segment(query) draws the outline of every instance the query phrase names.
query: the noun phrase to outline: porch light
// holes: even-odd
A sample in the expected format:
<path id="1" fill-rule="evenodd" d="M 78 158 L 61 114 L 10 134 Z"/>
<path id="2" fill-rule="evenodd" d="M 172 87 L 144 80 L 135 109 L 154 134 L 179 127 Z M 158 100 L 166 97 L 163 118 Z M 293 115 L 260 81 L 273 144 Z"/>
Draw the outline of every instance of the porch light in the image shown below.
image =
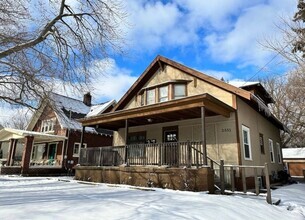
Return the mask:
<path id="1" fill-rule="evenodd" d="M 150 123 L 154 120 L 150 118 L 149 118 L 146 120 Z"/>

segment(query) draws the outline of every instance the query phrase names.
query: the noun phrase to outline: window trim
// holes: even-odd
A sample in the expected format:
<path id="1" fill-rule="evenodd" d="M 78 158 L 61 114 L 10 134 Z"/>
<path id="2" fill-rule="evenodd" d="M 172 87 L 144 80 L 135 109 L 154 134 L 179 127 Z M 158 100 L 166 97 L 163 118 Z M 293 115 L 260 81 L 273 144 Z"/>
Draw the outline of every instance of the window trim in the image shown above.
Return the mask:
<path id="1" fill-rule="evenodd" d="M 252 154 L 251 143 L 250 132 L 250 128 L 246 127 L 248 126 L 242 125 L 242 141 L 243 145 L 244 159 L 247 160 L 252 160 Z M 245 143 L 244 140 L 245 140 L 244 135 L 244 131 L 246 131 L 247 135 L 248 144 L 247 142 L 246 145 L 247 143 L 249 150 L 248 148 L 249 152 L 249 157 L 246 157 Z"/>
<path id="2" fill-rule="evenodd" d="M 55 122 L 55 118 L 51 118 L 53 119 L 48 119 L 42 120 L 41 125 L 40 131 L 43 133 L 47 133 L 54 132 Z"/>
<path id="3" fill-rule="evenodd" d="M 164 85 L 166 86 L 162 86 L 158 87 L 158 103 L 169 101 L 169 85 Z M 167 90 L 167 95 L 163 97 L 161 97 L 161 90 L 162 88 L 166 88 Z M 161 101 L 161 98 L 165 98 L 168 100 Z"/>
<path id="4" fill-rule="evenodd" d="M 80 149 L 81 143 L 78 142 L 74 142 L 73 149 L 73 157 L 79 157 L 80 155 Z M 76 145 L 78 145 L 78 153 L 75 153 Z M 83 143 L 83 145 L 84 147 L 82 148 L 87 148 L 87 144 L 85 143 Z"/>
<path id="5" fill-rule="evenodd" d="M 278 160 L 278 164 L 282 164 L 282 160 L 281 149 L 280 145 L 277 141 L 276 144 L 276 145 Z"/>
<path id="6" fill-rule="evenodd" d="M 269 139 L 269 143 L 268 141 L 269 145 L 269 151 L 270 159 L 271 163 L 275 163 L 275 161 L 274 148 L 273 141 L 270 137 Z"/>
<path id="7" fill-rule="evenodd" d="M 174 100 L 179 99 L 187 97 L 187 85 L 184 83 L 174 83 L 172 89 L 173 87 L 172 97 L 173 95 L 172 100 Z M 175 87 L 177 86 L 184 86 L 184 96 L 182 96 L 176 97 L 175 90 L 176 92 Z"/>

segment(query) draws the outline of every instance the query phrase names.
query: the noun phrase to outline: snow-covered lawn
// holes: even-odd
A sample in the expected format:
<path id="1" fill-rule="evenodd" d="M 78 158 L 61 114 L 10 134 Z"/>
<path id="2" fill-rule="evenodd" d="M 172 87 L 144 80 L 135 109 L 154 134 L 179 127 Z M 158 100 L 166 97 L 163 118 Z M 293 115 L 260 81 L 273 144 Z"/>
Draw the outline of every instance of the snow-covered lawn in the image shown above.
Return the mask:
<path id="1" fill-rule="evenodd" d="M 305 184 L 294 184 L 272 191 L 273 198 L 280 198 L 282 201 L 279 206 L 273 206 L 266 204 L 264 196 L 249 196 L 239 195 L 231 196 L 209 195 L 204 193 L 176 191 L 172 190 L 154 189 L 151 191 L 140 190 L 127 186 L 119 186 L 103 184 L 81 184 L 71 179 L 68 181 L 59 181 L 58 178 L 48 178 L 40 177 L 30 178 L 7 176 L 0 176 L 0 220 L 7 219 L 13 220 L 18 219 L 90 219 L 154 219 L 158 220 L 163 219 L 232 219 L 236 220 L 265 219 L 305 219 Z"/>

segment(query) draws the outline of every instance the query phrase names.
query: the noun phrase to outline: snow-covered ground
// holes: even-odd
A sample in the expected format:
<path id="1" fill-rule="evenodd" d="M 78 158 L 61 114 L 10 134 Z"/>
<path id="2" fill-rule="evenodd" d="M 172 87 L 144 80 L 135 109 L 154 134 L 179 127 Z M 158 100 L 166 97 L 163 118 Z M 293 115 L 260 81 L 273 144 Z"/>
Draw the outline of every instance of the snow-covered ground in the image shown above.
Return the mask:
<path id="1" fill-rule="evenodd" d="M 67 181 L 58 181 L 67 178 L 50 178 L 38 177 L 28 178 L 13 176 L 0 176 L 0 220 L 8 219 L 12 220 L 19 219 L 87 219 L 154 219 L 158 220 L 163 219 L 232 219 L 236 220 L 265 219 L 305 219 L 305 184 L 294 184 L 272 191 L 272 197 L 276 199 L 280 197 L 281 203 L 277 206 L 267 204 L 263 196 L 252 196 L 236 195 L 232 196 L 210 195 L 204 193 L 179 191 L 159 189 L 140 190 L 129 186 L 122 186 L 102 184 L 82 184 L 69 178 Z"/>

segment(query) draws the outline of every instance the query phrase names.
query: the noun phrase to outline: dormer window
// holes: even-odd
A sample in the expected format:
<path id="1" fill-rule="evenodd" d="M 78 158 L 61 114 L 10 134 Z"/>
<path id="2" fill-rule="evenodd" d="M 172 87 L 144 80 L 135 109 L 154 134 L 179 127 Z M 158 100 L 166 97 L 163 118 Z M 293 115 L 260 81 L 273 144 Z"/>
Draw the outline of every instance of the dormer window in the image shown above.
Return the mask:
<path id="1" fill-rule="evenodd" d="M 54 127 L 55 121 L 54 119 L 47 119 L 49 120 L 44 120 L 42 121 L 41 132 L 45 132 L 44 133 L 48 132 L 52 132 L 54 131 Z"/>
<path id="2" fill-rule="evenodd" d="M 177 99 L 181 98 L 186 97 L 186 85 L 184 84 L 174 84 L 174 95 L 173 99 Z"/>
<path id="3" fill-rule="evenodd" d="M 163 86 L 159 88 L 159 102 L 169 101 L 167 100 L 169 100 L 168 87 L 169 86 Z"/>
<path id="4" fill-rule="evenodd" d="M 155 85 L 143 88 L 139 93 L 138 95 L 141 96 L 139 104 L 142 106 L 147 105 L 169 101 L 171 100 L 183 98 L 187 96 L 187 83 L 191 82 L 192 81 L 184 80 L 172 80 Z"/>
<path id="5" fill-rule="evenodd" d="M 147 90 L 146 99 L 146 103 L 147 105 L 152 104 L 156 103 L 155 102 L 155 89 L 149 89 L 151 90 Z"/>

